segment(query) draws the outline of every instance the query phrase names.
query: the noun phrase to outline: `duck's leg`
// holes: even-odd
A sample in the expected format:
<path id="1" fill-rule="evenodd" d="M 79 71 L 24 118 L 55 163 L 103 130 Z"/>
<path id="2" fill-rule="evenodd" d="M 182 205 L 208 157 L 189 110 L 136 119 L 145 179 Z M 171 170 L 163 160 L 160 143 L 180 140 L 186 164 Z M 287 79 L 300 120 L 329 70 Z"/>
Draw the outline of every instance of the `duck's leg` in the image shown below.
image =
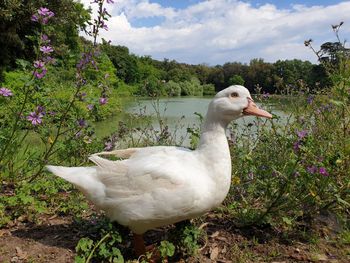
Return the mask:
<path id="1" fill-rule="evenodd" d="M 139 257 L 146 254 L 146 247 L 144 242 L 143 235 L 141 235 L 133 233 L 134 243 L 134 249 L 137 256 L 138 257 Z"/>
<path id="2" fill-rule="evenodd" d="M 160 254 L 159 250 L 157 249 L 155 245 L 150 245 L 146 247 L 144 242 L 143 235 L 140 235 L 133 233 L 134 243 L 134 247 L 135 253 L 138 258 L 141 256 L 145 256 L 147 257 L 147 252 L 150 253 L 152 253 L 150 258 L 147 258 L 148 260 L 148 262 L 153 263 L 160 262 L 161 257 Z"/>

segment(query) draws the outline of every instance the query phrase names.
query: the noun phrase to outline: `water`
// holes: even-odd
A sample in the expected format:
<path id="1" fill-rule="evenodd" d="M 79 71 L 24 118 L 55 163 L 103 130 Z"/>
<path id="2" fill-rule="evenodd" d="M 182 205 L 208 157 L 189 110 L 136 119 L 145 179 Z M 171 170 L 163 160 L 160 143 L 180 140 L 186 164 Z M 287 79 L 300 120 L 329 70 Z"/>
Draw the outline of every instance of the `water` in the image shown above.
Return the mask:
<path id="1" fill-rule="evenodd" d="M 208 106 L 212 98 L 210 97 L 180 97 L 176 98 L 162 98 L 155 100 L 147 98 L 131 102 L 125 107 L 125 112 L 131 114 L 139 114 L 151 118 L 154 129 L 159 129 L 159 117 L 164 120 L 165 125 L 169 127 L 170 132 L 177 138 L 184 138 L 183 144 L 188 147 L 189 141 L 187 132 L 187 128 L 199 127 L 200 123 L 200 118 L 194 113 L 198 113 L 204 117 L 206 114 Z M 106 136 L 113 131 L 117 129 L 118 122 L 121 121 L 127 122 L 128 118 L 128 114 L 122 114 L 98 123 L 96 129 L 98 137 L 102 136 Z M 285 119 L 288 115 L 278 108 L 278 104 L 272 100 L 271 100 L 259 106 Z M 235 121 L 236 125 L 235 129 L 239 132 L 249 123 L 253 123 L 257 118 L 249 116 Z M 142 125 L 142 123 L 137 123 L 137 125 Z"/>

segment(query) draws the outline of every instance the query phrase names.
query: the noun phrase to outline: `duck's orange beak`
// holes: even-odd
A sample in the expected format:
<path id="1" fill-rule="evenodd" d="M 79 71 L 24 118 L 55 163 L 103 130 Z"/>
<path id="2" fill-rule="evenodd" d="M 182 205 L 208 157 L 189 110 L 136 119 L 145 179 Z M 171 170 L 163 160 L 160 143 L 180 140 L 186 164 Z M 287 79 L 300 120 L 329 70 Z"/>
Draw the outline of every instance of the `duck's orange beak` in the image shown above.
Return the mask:
<path id="1" fill-rule="evenodd" d="M 272 115 L 266 111 L 259 108 L 257 106 L 252 99 L 248 98 L 248 106 L 243 110 L 243 114 L 246 115 L 252 115 L 260 117 L 271 118 L 272 118 Z"/>

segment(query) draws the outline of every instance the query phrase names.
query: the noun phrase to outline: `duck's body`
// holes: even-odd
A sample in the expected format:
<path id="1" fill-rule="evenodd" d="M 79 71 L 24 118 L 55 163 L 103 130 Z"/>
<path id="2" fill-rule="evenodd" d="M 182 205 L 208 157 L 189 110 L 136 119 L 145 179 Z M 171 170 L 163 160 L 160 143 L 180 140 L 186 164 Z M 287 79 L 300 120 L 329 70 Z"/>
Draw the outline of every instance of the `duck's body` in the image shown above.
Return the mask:
<path id="1" fill-rule="evenodd" d="M 207 131 L 206 136 L 210 142 L 202 144 L 194 151 L 185 148 L 160 146 L 140 148 L 135 148 L 117 151 L 115 155 L 123 155 L 127 152 L 128 159 L 113 161 L 94 155 L 89 158 L 97 166 L 87 167 L 65 167 L 47 166 L 50 171 L 74 184 L 99 208 L 105 211 L 110 219 L 128 227 L 136 234 L 141 234 L 150 229 L 196 217 L 218 206 L 226 196 L 230 186 L 231 172 L 231 163 L 228 145 L 224 131 Z"/>
<path id="2" fill-rule="evenodd" d="M 96 206 L 105 211 L 110 219 L 129 227 L 135 234 L 141 234 L 150 229 L 196 217 L 218 206 L 224 199 L 229 191 L 231 178 L 231 159 L 225 130 L 230 121 L 246 115 L 253 115 L 267 117 L 272 117 L 269 113 L 259 109 L 253 103 L 248 90 L 241 86 L 231 86 L 217 94 L 209 106 L 207 116 L 202 128 L 200 142 L 198 148 L 193 151 L 179 147 L 168 147 L 164 146 L 126 149 L 92 155 L 89 159 L 97 165 L 90 167 L 70 167 L 48 166 L 49 170 L 77 186 Z M 98 155 L 112 154 L 123 159 L 116 161 L 105 159 Z"/>

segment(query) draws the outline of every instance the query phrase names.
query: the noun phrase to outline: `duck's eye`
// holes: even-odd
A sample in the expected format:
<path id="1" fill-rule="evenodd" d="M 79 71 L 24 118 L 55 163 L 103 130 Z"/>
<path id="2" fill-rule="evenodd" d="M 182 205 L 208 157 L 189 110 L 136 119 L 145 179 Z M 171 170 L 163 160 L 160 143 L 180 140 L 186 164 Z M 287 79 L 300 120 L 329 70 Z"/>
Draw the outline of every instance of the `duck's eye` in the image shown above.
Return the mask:
<path id="1" fill-rule="evenodd" d="M 232 92 L 230 95 L 230 97 L 239 97 L 239 94 L 236 92 Z"/>

